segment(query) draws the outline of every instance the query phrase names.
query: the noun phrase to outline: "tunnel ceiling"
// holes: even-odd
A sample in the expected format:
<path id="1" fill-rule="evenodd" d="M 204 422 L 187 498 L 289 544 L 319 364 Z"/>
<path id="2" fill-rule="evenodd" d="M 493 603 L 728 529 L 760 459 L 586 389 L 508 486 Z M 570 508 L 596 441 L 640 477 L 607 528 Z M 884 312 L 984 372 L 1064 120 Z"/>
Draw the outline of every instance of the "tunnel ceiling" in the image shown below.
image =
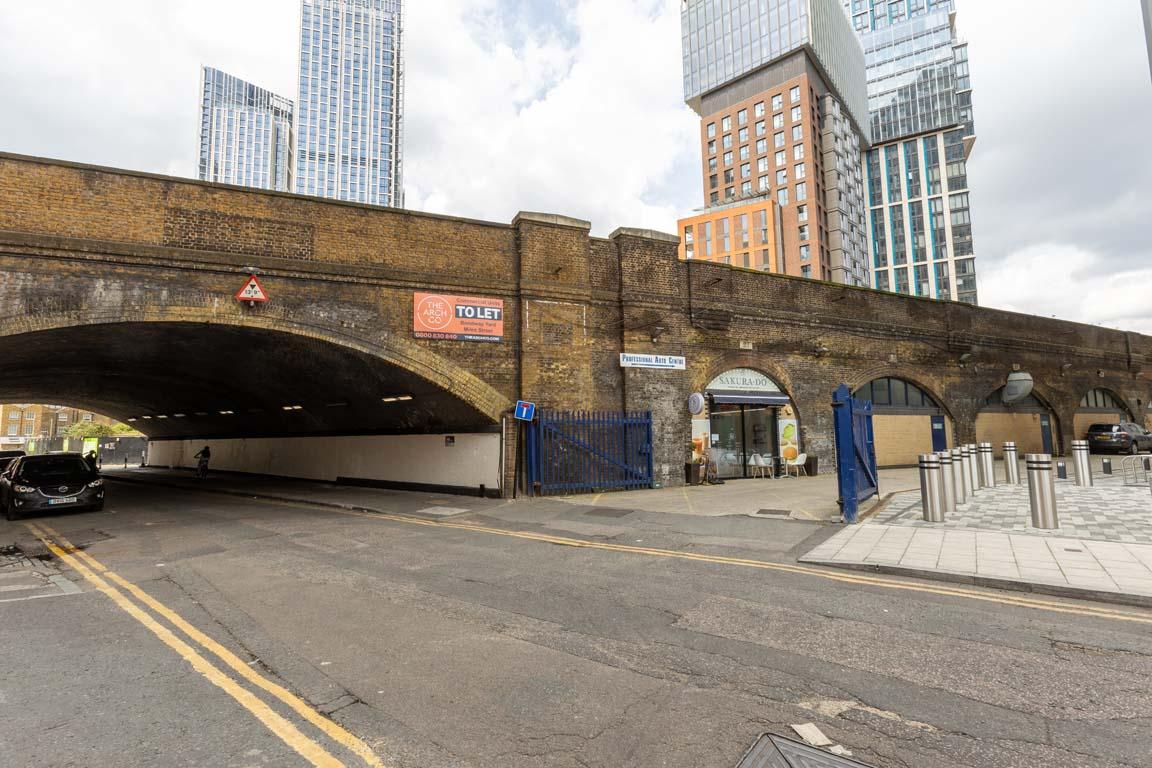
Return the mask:
<path id="1" fill-rule="evenodd" d="M 440 387 L 404 369 L 358 351 L 301 336 L 258 329 L 183 323 L 129 323 L 70 328 L 0 337 L 0 402 L 41 402 L 81 407 L 129 423 L 151 437 L 214 437 L 337 434 L 412 433 L 482 429 L 493 425 L 490 419 Z M 397 396 L 410 396 L 412 400 L 384 401 Z"/>

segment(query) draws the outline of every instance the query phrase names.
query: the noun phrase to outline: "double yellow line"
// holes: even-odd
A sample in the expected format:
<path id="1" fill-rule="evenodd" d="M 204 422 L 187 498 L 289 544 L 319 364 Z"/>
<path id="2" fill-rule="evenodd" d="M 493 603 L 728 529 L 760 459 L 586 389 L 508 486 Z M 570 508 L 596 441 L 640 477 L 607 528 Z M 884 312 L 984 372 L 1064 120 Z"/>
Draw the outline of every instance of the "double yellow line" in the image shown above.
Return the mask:
<path id="1" fill-rule="evenodd" d="M 795 574 L 843 583 L 902 591 L 923 593 L 1088 617 L 1152 625 L 1152 612 L 1127 611 L 1089 604 L 1040 599 L 1005 592 L 987 591 L 959 586 L 936 586 L 898 579 L 807 566 L 645 547 L 589 541 L 551 535 L 488 527 L 472 523 L 417 518 L 401 514 L 332 509 L 339 514 L 431 527 L 453 529 L 488 535 L 515 538 L 561 546 L 705 563 Z M 307 505 L 291 505 L 303 508 Z"/>
<path id="2" fill-rule="evenodd" d="M 242 680 L 271 696 L 337 744 L 352 752 L 366 765 L 376 768 L 384 768 L 384 764 L 368 745 L 350 732 L 318 712 L 306 702 L 283 687 L 256 672 L 250 665 L 190 624 L 182 617 L 138 587 L 107 568 L 86 552 L 75 547 L 61 534 L 43 523 L 25 523 L 26 527 L 58 557 L 186 661 L 195 670 L 235 700 L 274 734 L 311 764 L 319 768 L 340 768 L 345 765 L 316 740 L 307 735 L 236 679 Z M 196 649 L 193 643 L 214 656 L 236 676 L 229 676 Z M 159 619 L 167 621 L 171 627 L 165 625 Z M 183 639 L 173 628 L 184 634 Z"/>

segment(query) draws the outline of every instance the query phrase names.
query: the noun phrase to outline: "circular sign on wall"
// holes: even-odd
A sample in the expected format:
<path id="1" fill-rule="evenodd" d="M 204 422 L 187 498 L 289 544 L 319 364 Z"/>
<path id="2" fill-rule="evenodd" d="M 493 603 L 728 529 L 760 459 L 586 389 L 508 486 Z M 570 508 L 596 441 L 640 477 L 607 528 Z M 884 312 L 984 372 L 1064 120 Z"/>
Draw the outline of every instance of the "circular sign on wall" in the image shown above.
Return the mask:
<path id="1" fill-rule="evenodd" d="M 704 412 L 706 405 L 705 397 L 700 393 L 692 393 L 688 399 L 688 409 L 691 415 L 698 415 Z"/>
<path id="2" fill-rule="evenodd" d="M 416 321 L 429 330 L 436 331 L 445 329 L 453 320 L 452 304 L 446 297 L 434 295 L 422 297 L 415 309 Z"/>

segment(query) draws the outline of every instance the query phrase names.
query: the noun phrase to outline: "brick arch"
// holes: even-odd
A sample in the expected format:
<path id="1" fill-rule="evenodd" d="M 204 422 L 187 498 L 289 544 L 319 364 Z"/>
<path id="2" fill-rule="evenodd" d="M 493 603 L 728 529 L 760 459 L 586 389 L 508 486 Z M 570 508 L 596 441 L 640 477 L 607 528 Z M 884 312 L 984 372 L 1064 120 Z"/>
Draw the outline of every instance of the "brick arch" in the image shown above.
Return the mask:
<path id="1" fill-rule="evenodd" d="M 932 382 L 918 372 L 911 371 L 906 367 L 895 364 L 886 364 L 861 371 L 852 379 L 846 382 L 853 393 L 863 386 L 881 378 L 895 378 L 914 384 L 933 397 L 946 416 L 955 423 L 956 417 L 953 408 L 941 394 L 942 390 L 937 382 Z"/>
<path id="2" fill-rule="evenodd" d="M 224 309 L 214 300 L 203 306 L 162 304 L 135 307 L 129 312 L 113 309 L 91 308 L 77 311 L 49 312 L 0 318 L 0 337 L 78 327 L 133 323 L 177 323 L 227 326 L 277 332 L 324 342 L 365 354 L 415 374 L 442 388 L 495 422 L 512 408 L 513 403 L 493 387 L 451 361 L 404 337 L 391 332 L 379 333 L 351 324 L 343 324 L 339 327 L 305 322 L 273 312 L 245 311 L 236 308 Z"/>

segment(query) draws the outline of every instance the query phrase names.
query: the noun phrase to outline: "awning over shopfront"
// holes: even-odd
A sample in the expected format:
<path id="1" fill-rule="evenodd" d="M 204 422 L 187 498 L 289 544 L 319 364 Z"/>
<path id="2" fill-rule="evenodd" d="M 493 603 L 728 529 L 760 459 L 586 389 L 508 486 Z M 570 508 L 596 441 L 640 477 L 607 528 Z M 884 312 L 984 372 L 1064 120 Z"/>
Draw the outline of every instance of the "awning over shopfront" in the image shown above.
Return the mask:
<path id="1" fill-rule="evenodd" d="M 709 391 L 708 396 L 714 403 L 723 404 L 746 404 L 776 406 L 790 405 L 791 401 L 787 395 L 779 392 L 774 393 L 742 391 L 722 391 Z"/>

